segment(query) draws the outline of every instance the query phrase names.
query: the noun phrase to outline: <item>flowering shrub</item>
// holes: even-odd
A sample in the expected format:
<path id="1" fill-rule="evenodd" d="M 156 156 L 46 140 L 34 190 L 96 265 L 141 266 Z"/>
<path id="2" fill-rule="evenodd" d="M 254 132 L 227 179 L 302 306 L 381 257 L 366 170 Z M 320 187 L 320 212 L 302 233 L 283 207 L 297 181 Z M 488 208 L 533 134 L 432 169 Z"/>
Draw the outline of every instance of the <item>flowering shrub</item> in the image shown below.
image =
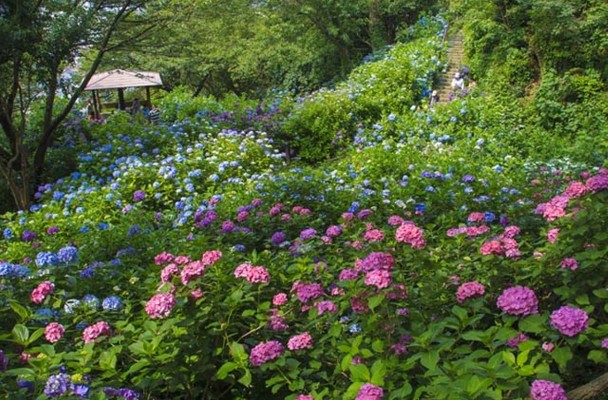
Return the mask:
<path id="1" fill-rule="evenodd" d="M 393 49 L 407 53 L 406 80 L 417 88 L 405 100 L 383 98 L 389 89 L 403 84 L 389 82 L 396 66 L 361 68 L 351 78 L 365 87 L 345 86 L 342 110 L 322 121 L 324 134 L 356 115 L 380 115 L 377 127 L 356 127 L 363 132 L 351 141 L 344 138 L 345 152 L 329 166 L 283 165 L 285 157 L 268 133 L 222 126 L 202 112 L 195 120 L 150 127 L 113 120 L 94 128 L 100 141 L 80 155 L 80 171 L 38 189 L 38 202 L 30 210 L 2 216 L 0 247 L 0 396 L 120 398 L 372 399 L 391 398 L 560 398 L 608 364 L 605 260 L 608 254 L 604 223 L 608 218 L 606 169 L 558 160 L 548 164 L 526 158 L 529 142 L 518 144 L 498 127 L 505 122 L 473 99 L 455 102 L 431 113 L 407 108 L 429 81 L 428 71 L 439 66 L 430 51 L 438 46 L 432 42 Z M 390 70 L 372 79 L 370 71 Z M 383 88 L 372 87 L 384 78 Z"/>

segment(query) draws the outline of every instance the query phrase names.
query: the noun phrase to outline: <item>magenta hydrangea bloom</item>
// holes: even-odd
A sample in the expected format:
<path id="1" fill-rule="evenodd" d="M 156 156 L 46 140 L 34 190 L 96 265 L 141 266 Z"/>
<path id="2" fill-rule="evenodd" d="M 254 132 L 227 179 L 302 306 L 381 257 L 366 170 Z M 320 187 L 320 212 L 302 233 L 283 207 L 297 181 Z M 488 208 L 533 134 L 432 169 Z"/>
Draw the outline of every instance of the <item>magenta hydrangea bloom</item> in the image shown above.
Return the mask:
<path id="1" fill-rule="evenodd" d="M 314 343 L 312 337 L 308 332 L 301 333 L 303 334 L 293 336 L 289 339 L 287 345 L 288 349 L 292 351 L 296 350 L 307 349 L 312 348 Z"/>
<path id="2" fill-rule="evenodd" d="M 497 301 L 497 306 L 506 314 L 518 316 L 525 316 L 538 313 L 538 300 L 533 290 L 522 286 L 516 286 L 504 290 L 498 298 Z"/>
<path id="3" fill-rule="evenodd" d="M 282 293 L 282 292 L 273 296 L 273 300 L 272 301 L 273 305 L 277 306 L 281 306 L 286 304 L 288 300 L 288 297 L 286 293 Z"/>
<path id="4" fill-rule="evenodd" d="M 604 349 L 608 349 L 608 338 L 604 338 L 601 342 L 600 346 Z"/>
<path id="5" fill-rule="evenodd" d="M 565 258 L 560 264 L 561 268 L 566 269 L 570 269 L 568 270 L 574 271 L 579 268 L 578 262 L 573 258 Z"/>
<path id="6" fill-rule="evenodd" d="M 608 175 L 602 174 L 601 175 L 597 175 L 589 178 L 586 182 L 586 188 L 593 192 L 597 192 L 606 189 L 608 189 Z"/>
<path id="7" fill-rule="evenodd" d="M 395 238 L 398 242 L 410 244 L 413 247 L 419 249 L 424 248 L 426 243 L 424 238 L 422 229 L 411 223 L 404 223 L 397 229 Z"/>
<path id="8" fill-rule="evenodd" d="M 567 306 L 563 306 L 552 313 L 550 318 L 552 326 L 565 336 L 574 336 L 584 331 L 588 326 L 589 318 L 586 312 L 578 308 Z"/>
<path id="9" fill-rule="evenodd" d="M 462 303 L 469 298 L 482 296 L 485 292 L 485 288 L 484 285 L 476 281 L 467 282 L 462 284 L 458 289 L 456 294 L 457 302 Z"/>
<path id="10" fill-rule="evenodd" d="M 219 261 L 222 257 L 222 252 L 218 250 L 213 250 L 209 251 L 206 251 L 201 257 L 201 261 L 207 266 L 212 265 Z"/>
<path id="11" fill-rule="evenodd" d="M 45 339 L 51 343 L 55 343 L 60 340 L 63 336 L 65 331 L 64 327 L 60 324 L 56 322 L 51 322 L 46 326 L 44 331 Z"/>
<path id="12" fill-rule="evenodd" d="M 332 301 L 326 300 L 325 301 L 321 301 L 314 304 L 318 311 L 318 315 L 321 315 L 327 312 L 333 313 L 337 312 L 337 307 Z"/>
<path id="13" fill-rule="evenodd" d="M 533 400 L 567 400 L 566 391 L 558 384 L 550 381 L 542 380 L 536 380 L 532 382 L 531 391 L 531 396 Z"/>
<path id="14" fill-rule="evenodd" d="M 283 354 L 285 350 L 283 345 L 279 342 L 275 340 L 271 340 L 269 341 L 260 343 L 251 350 L 249 358 L 253 366 L 259 366 L 265 363 L 273 360 L 279 357 Z"/>
<path id="15" fill-rule="evenodd" d="M 37 286 L 31 293 L 31 299 L 33 303 L 39 304 L 43 303 L 47 296 L 54 291 L 55 286 L 52 282 L 48 281 L 44 281 Z"/>
<path id="16" fill-rule="evenodd" d="M 168 317 L 171 311 L 176 304 L 176 300 L 175 296 L 171 293 L 161 293 L 153 296 L 147 303 L 145 307 L 146 313 L 153 319 L 162 319 Z"/>
<path id="17" fill-rule="evenodd" d="M 325 293 L 323 288 L 319 283 L 306 284 L 299 282 L 295 282 L 292 290 L 295 290 L 297 298 L 300 302 L 305 303 L 313 299 L 323 296 Z"/>
<path id="18" fill-rule="evenodd" d="M 111 336 L 111 330 L 110 325 L 104 321 L 100 321 L 92 325 L 91 325 L 84 329 L 82 336 L 84 342 L 87 343 L 91 342 L 102 336 Z"/>
<path id="19" fill-rule="evenodd" d="M 364 271 L 365 272 L 369 272 L 375 270 L 391 270 L 394 264 L 394 259 L 391 254 L 387 253 L 379 252 L 372 252 L 359 262 L 355 262 L 355 267 Z"/>
<path id="20" fill-rule="evenodd" d="M 313 396 L 311 395 L 300 395 L 295 399 L 298 400 L 314 400 Z"/>
<path id="21" fill-rule="evenodd" d="M 181 280 L 182 284 L 187 285 L 191 281 L 203 275 L 204 275 L 206 266 L 203 261 L 194 261 L 189 263 L 185 265 L 181 272 Z"/>
<path id="22" fill-rule="evenodd" d="M 234 273 L 235 277 L 245 278 L 249 283 L 265 283 L 269 282 L 270 276 L 268 271 L 265 267 L 259 266 L 254 266 L 250 264 L 246 263 L 240 265 L 236 268 Z"/>
<path id="23" fill-rule="evenodd" d="M 356 400 L 380 400 L 384 397 L 384 392 L 382 387 L 376 386 L 370 383 L 365 383 L 360 389 L 357 395 Z"/>
<path id="24" fill-rule="evenodd" d="M 375 270 L 367 273 L 364 281 L 366 285 L 371 286 L 376 286 L 379 290 L 387 287 L 392 283 L 392 278 L 390 272 L 385 270 Z"/>

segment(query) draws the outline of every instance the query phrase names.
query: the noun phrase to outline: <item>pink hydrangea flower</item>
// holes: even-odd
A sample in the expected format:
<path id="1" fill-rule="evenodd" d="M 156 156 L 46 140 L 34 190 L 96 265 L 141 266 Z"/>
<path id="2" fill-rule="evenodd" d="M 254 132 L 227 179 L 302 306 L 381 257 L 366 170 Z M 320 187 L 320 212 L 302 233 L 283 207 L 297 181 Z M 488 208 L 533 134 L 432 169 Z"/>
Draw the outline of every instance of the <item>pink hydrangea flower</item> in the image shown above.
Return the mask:
<path id="1" fill-rule="evenodd" d="M 284 346 L 279 342 L 275 340 L 271 340 L 269 341 L 260 343 L 251 350 L 249 358 L 251 363 L 255 366 L 259 366 L 265 363 L 273 360 L 281 356 L 284 352 Z"/>
<path id="2" fill-rule="evenodd" d="M 366 285 L 371 286 L 376 286 L 379 290 L 387 287 L 391 284 L 392 280 L 390 272 L 385 270 L 372 270 L 374 271 L 367 272 L 364 281 Z"/>
<path id="3" fill-rule="evenodd" d="M 292 351 L 297 350 L 308 349 L 313 347 L 313 340 L 311 336 L 308 332 L 301 333 L 303 334 L 293 336 L 289 339 L 287 345 L 288 349 Z"/>
<path id="4" fill-rule="evenodd" d="M 161 271 L 161 282 L 166 283 L 170 282 L 172 280 L 173 276 L 179 274 L 180 272 L 179 268 L 176 264 L 172 263 L 168 265 Z"/>
<path id="5" fill-rule="evenodd" d="M 391 226 L 399 226 L 405 222 L 403 218 L 401 216 L 395 215 L 393 215 L 388 218 L 388 224 Z"/>
<path id="6" fill-rule="evenodd" d="M 248 263 L 245 263 L 240 265 L 235 269 L 234 276 L 239 277 L 246 279 L 249 283 L 265 283 L 269 282 L 270 278 L 269 272 L 265 267 L 259 266 L 254 266 Z"/>
<path id="7" fill-rule="evenodd" d="M 413 224 L 403 224 L 397 229 L 395 238 L 398 242 L 410 244 L 412 247 L 420 249 L 424 247 L 426 243 L 424 238 L 422 229 Z"/>
<path id="8" fill-rule="evenodd" d="M 222 257 L 222 252 L 218 250 L 210 250 L 212 251 L 207 251 L 202 255 L 201 260 L 205 265 L 206 266 L 212 265 L 219 261 Z"/>
<path id="9" fill-rule="evenodd" d="M 300 395 L 295 399 L 298 400 L 314 400 L 313 396 L 311 395 Z"/>
<path id="10" fill-rule="evenodd" d="M 271 330 L 278 332 L 288 330 L 289 326 L 286 320 L 283 316 L 279 315 L 279 310 L 275 309 L 271 309 L 271 314 L 268 325 L 269 326 Z"/>
<path id="11" fill-rule="evenodd" d="M 383 240 L 385 236 L 383 231 L 378 229 L 372 229 L 365 232 L 364 237 L 365 240 L 371 243 L 375 242 L 379 242 Z"/>
<path id="12" fill-rule="evenodd" d="M 185 265 L 181 272 L 181 281 L 183 285 L 187 285 L 191 281 L 199 277 L 204 275 L 206 266 L 203 261 L 193 261 Z"/>
<path id="13" fill-rule="evenodd" d="M 604 349 L 608 349 L 608 338 L 604 338 L 601 342 L 600 346 Z"/>
<path id="14" fill-rule="evenodd" d="M 528 340 L 528 338 L 524 333 L 520 333 L 517 335 L 507 340 L 506 344 L 510 347 L 514 348 L 518 347 L 519 344 Z"/>
<path id="15" fill-rule="evenodd" d="M 46 340 L 51 343 L 55 343 L 60 340 L 63 336 L 65 331 L 64 327 L 60 324 L 56 322 L 50 322 L 45 328 L 44 332 Z"/>
<path id="16" fill-rule="evenodd" d="M 323 296 L 325 293 L 323 288 L 319 283 L 306 284 L 299 282 L 295 282 L 291 290 L 295 290 L 297 298 L 300 302 L 305 303 L 313 299 Z"/>
<path id="17" fill-rule="evenodd" d="M 313 305 L 317 308 L 318 314 L 318 315 L 322 315 L 326 312 L 334 313 L 337 312 L 337 308 L 335 304 L 331 301 L 327 300 L 323 301 L 317 302 Z"/>
<path id="18" fill-rule="evenodd" d="M 43 303 L 46 298 L 49 294 L 53 293 L 55 286 L 52 282 L 48 281 L 43 281 L 32 291 L 31 295 L 31 299 L 35 304 L 39 304 Z"/>
<path id="19" fill-rule="evenodd" d="M 363 260 L 357 260 L 355 263 L 355 269 L 359 269 L 365 272 L 376 270 L 391 270 L 394 264 L 394 259 L 392 255 L 388 253 L 380 252 L 372 252 L 366 256 Z"/>
<path id="20" fill-rule="evenodd" d="M 249 213 L 245 210 L 238 212 L 237 217 L 237 222 L 242 223 L 240 222 L 244 222 L 249 216 Z"/>
<path id="21" fill-rule="evenodd" d="M 183 265 L 188 263 L 192 261 L 190 257 L 189 256 L 181 255 L 176 257 L 175 256 L 174 262 L 179 265 Z"/>
<path id="22" fill-rule="evenodd" d="M 84 329 L 82 336 L 83 342 L 88 343 L 94 341 L 98 338 L 102 336 L 111 336 L 111 329 L 108 323 L 104 321 L 100 321 L 92 325 L 91 325 Z"/>
<path id="23" fill-rule="evenodd" d="M 577 270 L 579 266 L 577 260 L 573 258 L 565 258 L 560 264 L 561 268 L 566 269 L 573 271 Z"/>
<path id="24" fill-rule="evenodd" d="M 498 255 L 502 255 L 505 251 L 501 243 L 501 241 L 497 240 L 492 240 L 483 243 L 480 249 L 481 254 L 484 255 L 492 255 L 490 254 Z"/>
<path id="25" fill-rule="evenodd" d="M 485 291 L 484 285 L 476 281 L 467 282 L 462 284 L 458 289 L 456 294 L 457 302 L 462 303 L 469 298 L 476 297 L 484 295 Z"/>
<path id="26" fill-rule="evenodd" d="M 570 184 L 565 191 L 565 194 L 570 197 L 573 198 L 579 197 L 585 195 L 588 191 L 587 187 L 583 183 L 576 181 Z"/>
<path id="27" fill-rule="evenodd" d="M 274 294 L 272 301 L 273 305 L 277 306 L 281 306 L 286 304 L 288 299 L 288 297 L 286 293 L 279 293 L 275 295 Z"/>
<path id="28" fill-rule="evenodd" d="M 384 396 L 384 392 L 382 387 L 376 386 L 370 383 L 365 383 L 360 389 L 357 395 L 356 400 L 381 400 Z"/>
<path id="29" fill-rule="evenodd" d="M 161 265 L 167 263 L 173 262 L 174 258 L 175 257 L 171 254 L 166 252 L 163 252 L 155 256 L 154 260 L 156 265 Z"/>
<path id="30" fill-rule="evenodd" d="M 558 235 L 560 231 L 560 229 L 558 228 L 553 228 L 548 231 L 547 238 L 548 242 L 553 243 L 557 240 Z"/>
<path id="31" fill-rule="evenodd" d="M 338 236 L 342 233 L 342 229 L 341 227 L 336 225 L 332 225 L 326 229 L 326 235 L 333 238 Z"/>
<path id="32" fill-rule="evenodd" d="M 479 226 L 475 226 L 467 227 L 466 226 L 465 231 L 468 237 L 473 237 L 482 235 L 487 233 L 490 232 L 490 228 L 486 225 L 481 225 Z"/>
<path id="33" fill-rule="evenodd" d="M 538 313 L 538 300 L 533 290 L 522 286 L 516 286 L 504 290 L 498 298 L 497 301 L 497 306 L 504 312 L 509 315 L 524 316 Z"/>
<path id="34" fill-rule="evenodd" d="M 170 313 L 176 304 L 176 300 L 175 296 L 171 293 L 163 293 L 154 295 L 147 303 L 145 307 L 146 313 L 153 319 L 162 319 L 168 317 Z"/>
<path id="35" fill-rule="evenodd" d="M 467 221 L 472 223 L 481 222 L 485 222 L 485 217 L 484 213 L 480 212 L 474 212 L 470 213 L 467 219 Z"/>
<path id="36" fill-rule="evenodd" d="M 552 313 L 550 318 L 552 326 L 560 332 L 561 334 L 572 337 L 584 331 L 588 326 L 589 322 L 589 318 L 586 312 L 578 308 L 567 306 L 563 306 Z"/>
<path id="37" fill-rule="evenodd" d="M 541 345 L 542 349 L 546 352 L 549 352 L 553 351 L 554 347 L 555 347 L 554 344 L 553 344 L 549 342 L 543 342 L 542 347 Z"/>
<path id="38" fill-rule="evenodd" d="M 565 390 L 558 384 L 550 381 L 542 380 L 536 380 L 532 382 L 530 394 L 533 400 L 567 400 L 567 396 Z"/>
<path id="39" fill-rule="evenodd" d="M 516 236 L 521 232 L 521 229 L 517 226 L 507 226 L 504 231 L 502 235 L 504 238 L 508 238 L 512 239 Z"/>

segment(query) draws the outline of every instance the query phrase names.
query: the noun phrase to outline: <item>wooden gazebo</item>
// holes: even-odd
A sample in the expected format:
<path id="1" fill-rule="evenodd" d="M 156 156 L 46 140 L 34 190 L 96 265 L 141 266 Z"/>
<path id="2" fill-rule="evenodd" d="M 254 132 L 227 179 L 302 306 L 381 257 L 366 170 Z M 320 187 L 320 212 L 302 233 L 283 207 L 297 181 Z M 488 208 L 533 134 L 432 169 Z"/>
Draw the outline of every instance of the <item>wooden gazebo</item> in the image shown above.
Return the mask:
<path id="1" fill-rule="evenodd" d="M 150 92 L 150 87 L 162 86 L 163 84 L 159 73 L 146 71 L 128 71 L 120 69 L 118 69 L 100 73 L 93 75 L 84 90 L 93 91 L 93 103 L 96 115 L 99 115 L 102 107 L 98 90 L 112 90 L 116 89 L 118 92 L 118 102 L 117 107 L 122 110 L 126 110 L 127 105 L 125 101 L 124 93 L 124 89 L 131 88 L 146 87 L 146 102 L 149 107 L 151 105 Z"/>

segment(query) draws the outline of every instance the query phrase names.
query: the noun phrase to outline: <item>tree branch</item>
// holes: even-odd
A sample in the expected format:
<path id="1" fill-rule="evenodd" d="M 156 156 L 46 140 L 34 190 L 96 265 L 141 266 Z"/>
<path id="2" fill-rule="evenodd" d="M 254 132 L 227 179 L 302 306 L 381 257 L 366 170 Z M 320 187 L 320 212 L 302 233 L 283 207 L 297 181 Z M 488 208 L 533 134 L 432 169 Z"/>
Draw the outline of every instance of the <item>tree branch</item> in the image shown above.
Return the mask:
<path id="1" fill-rule="evenodd" d="M 603 374 L 594 380 L 588 383 L 569 392 L 568 392 L 567 396 L 569 400 L 588 400 L 597 399 L 599 394 L 604 394 L 608 392 L 608 373 Z"/>

